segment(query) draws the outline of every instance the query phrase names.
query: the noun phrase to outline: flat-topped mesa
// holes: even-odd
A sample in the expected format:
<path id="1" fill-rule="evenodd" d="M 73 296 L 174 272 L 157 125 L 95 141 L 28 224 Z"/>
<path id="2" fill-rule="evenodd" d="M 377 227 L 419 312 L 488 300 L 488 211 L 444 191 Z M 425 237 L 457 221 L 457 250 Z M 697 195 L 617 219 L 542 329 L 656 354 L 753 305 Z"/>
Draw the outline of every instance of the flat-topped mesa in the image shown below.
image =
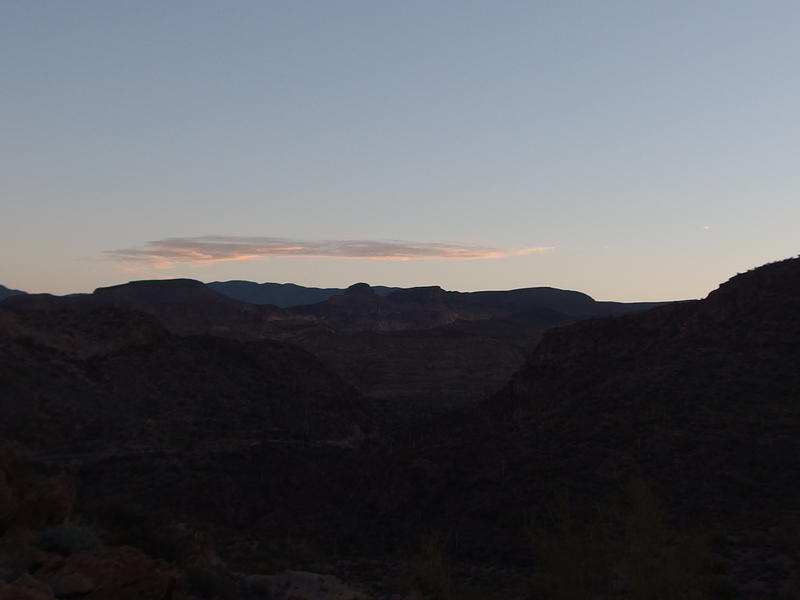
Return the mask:
<path id="1" fill-rule="evenodd" d="M 183 335 L 192 334 L 208 334 L 247 339 L 257 339 L 263 337 L 263 330 L 268 321 L 285 318 L 284 310 L 271 305 L 257 305 L 239 301 L 219 293 L 200 282 L 188 279 L 139 281 L 123 285 L 99 289 L 92 295 L 100 301 L 153 314 L 172 331 Z"/>
<path id="2" fill-rule="evenodd" d="M 141 301 L 150 303 L 181 302 L 206 302 L 210 300 L 236 302 L 214 291 L 200 281 L 189 279 L 172 279 L 168 280 L 141 280 L 113 286 L 97 288 L 92 294 L 98 298 L 105 299 Z"/>
<path id="3" fill-rule="evenodd" d="M 317 304 L 298 307 L 301 312 L 317 312 L 317 309 L 321 309 L 320 313 L 329 316 L 333 313 L 342 313 L 359 317 L 381 311 L 384 307 L 383 299 L 379 297 L 367 283 L 356 283 L 345 289 L 342 293 L 331 296 L 328 300 Z"/>
<path id="4" fill-rule="evenodd" d="M 283 310 L 271 305 L 258 305 L 242 302 L 218 293 L 201 282 L 189 279 L 146 280 L 96 289 L 93 294 L 60 297 L 45 295 L 14 296 L 5 300 L 2 305 L 22 310 L 50 311 L 81 310 L 109 307 L 136 311 L 153 315 L 170 331 L 182 335 L 208 334 L 246 339 L 258 339 L 263 337 L 269 322 L 286 318 Z"/>
<path id="5" fill-rule="evenodd" d="M 439 302 L 447 297 L 452 292 L 447 292 L 439 286 L 422 286 L 398 290 L 393 292 L 387 296 L 387 300 L 399 303 Z"/>
<path id="6" fill-rule="evenodd" d="M 361 282 L 350 285 L 344 292 L 344 295 L 349 296 L 362 296 L 371 298 L 376 296 L 374 291 L 369 284 Z"/>

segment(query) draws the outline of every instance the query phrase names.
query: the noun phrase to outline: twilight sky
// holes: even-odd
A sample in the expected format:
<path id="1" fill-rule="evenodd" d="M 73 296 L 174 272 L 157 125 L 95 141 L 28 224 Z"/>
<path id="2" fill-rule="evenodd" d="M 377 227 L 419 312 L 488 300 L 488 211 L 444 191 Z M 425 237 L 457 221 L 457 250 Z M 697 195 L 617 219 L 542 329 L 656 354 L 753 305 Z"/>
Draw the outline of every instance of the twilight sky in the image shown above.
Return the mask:
<path id="1" fill-rule="evenodd" d="M 800 4 L 795 0 L 591 0 L 573 1 L 327 0 L 243 1 L 1 0 L 0 19 L 0 284 L 30 291 L 74 292 L 135 279 L 187 276 L 205 281 L 239 279 L 342 287 L 357 281 L 398 286 L 437 285 L 457 290 L 500 289 L 545 285 L 579 290 L 607 300 L 659 300 L 700 297 L 737 272 L 800 252 Z"/>

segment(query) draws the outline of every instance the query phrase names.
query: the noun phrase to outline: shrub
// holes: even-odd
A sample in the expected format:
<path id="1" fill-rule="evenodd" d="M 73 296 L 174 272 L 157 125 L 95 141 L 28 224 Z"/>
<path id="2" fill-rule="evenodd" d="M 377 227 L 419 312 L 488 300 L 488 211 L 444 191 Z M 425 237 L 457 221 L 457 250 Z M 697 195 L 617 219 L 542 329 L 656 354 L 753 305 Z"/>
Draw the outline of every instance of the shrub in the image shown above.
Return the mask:
<path id="1" fill-rule="evenodd" d="M 191 594 L 200 598 L 207 599 L 226 600 L 232 598 L 235 592 L 234 587 L 231 582 L 212 571 L 206 569 L 196 568 L 189 568 L 187 571 L 187 591 Z"/>
<path id="2" fill-rule="evenodd" d="M 541 595 L 556 600 L 577 600 L 605 594 L 613 587 L 618 597 L 635 599 L 646 598 L 653 600 L 689 600 L 703 597 L 706 576 L 710 568 L 709 536 L 701 533 L 675 530 L 669 527 L 662 507 L 650 488 L 643 481 L 635 480 L 627 485 L 621 494 L 596 507 L 591 516 L 578 519 L 573 513 L 565 491 L 558 496 L 546 525 L 534 531 L 534 542 L 538 559 L 535 586 Z"/>
<path id="3" fill-rule="evenodd" d="M 438 533 L 431 533 L 421 538 L 418 550 L 407 559 L 406 568 L 413 586 L 439 600 L 449 600 L 453 598 L 451 561 L 448 550 L 448 541 L 445 535 Z"/>
<path id="4" fill-rule="evenodd" d="M 82 550 L 90 550 L 100 546 L 100 541 L 90 529 L 73 523 L 65 523 L 65 524 L 54 526 L 47 528 L 41 532 L 36 541 L 36 545 L 43 550 L 50 552 L 58 553 L 66 556 Z"/>
<path id="5" fill-rule="evenodd" d="M 403 572 L 398 581 L 386 580 L 386 585 L 391 588 L 396 588 L 406 593 L 413 591 L 429 600 L 492 600 L 497 597 L 497 585 L 495 581 L 489 587 L 476 585 L 473 581 L 459 581 L 454 560 L 451 554 L 451 541 L 452 535 L 434 531 L 422 536 L 415 549 L 403 559 Z"/>
<path id="6" fill-rule="evenodd" d="M 532 533 L 537 557 L 537 576 L 534 583 L 538 591 L 555 600 L 581 600 L 608 589 L 611 577 L 610 560 L 616 549 L 609 547 L 609 538 L 605 516 L 600 514 L 593 522 L 584 523 L 575 517 L 566 489 L 557 493 L 553 506 L 548 514 L 546 526 Z"/>

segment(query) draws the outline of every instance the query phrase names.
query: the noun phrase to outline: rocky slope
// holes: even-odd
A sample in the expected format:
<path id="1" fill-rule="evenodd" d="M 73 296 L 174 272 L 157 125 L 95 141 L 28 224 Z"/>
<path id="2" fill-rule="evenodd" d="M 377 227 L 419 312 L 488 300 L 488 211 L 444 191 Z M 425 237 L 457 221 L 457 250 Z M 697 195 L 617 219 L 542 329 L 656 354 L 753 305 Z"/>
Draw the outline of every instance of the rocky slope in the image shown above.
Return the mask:
<path id="1" fill-rule="evenodd" d="M 597 583 L 597 598 L 688 597 L 744 599 L 796 597 L 800 547 L 800 501 L 796 475 L 800 468 L 800 404 L 800 259 L 791 259 L 739 275 L 702 300 L 555 327 L 561 315 L 543 309 L 496 319 L 489 326 L 513 338 L 522 323 L 549 329 L 505 388 L 485 402 L 431 421 L 393 438 L 364 437 L 358 446 L 326 443 L 370 426 L 351 390 L 306 353 L 275 342 L 174 335 L 151 316 L 109 306 L 43 310 L 0 308 L 0 434 L 42 461 L 69 466 L 78 474 L 79 507 L 102 524 L 110 502 L 128 498 L 149 510 L 166 508 L 183 522 L 213 524 L 225 561 L 249 572 L 265 572 L 277 555 L 290 567 L 324 564 L 349 580 L 370 580 L 385 597 L 402 587 L 380 578 L 415 565 L 456 565 L 438 581 L 484 581 L 494 586 L 474 598 L 529 598 L 510 583 L 543 577 L 579 578 L 564 565 L 582 564 L 584 548 L 601 538 L 593 519 L 609 513 L 611 501 L 632 482 L 646 482 L 659 502 L 642 493 L 612 514 L 610 541 L 600 553 L 615 562 L 608 581 Z M 395 342 L 395 354 L 419 352 L 414 331 L 347 333 Z M 427 332 L 480 339 L 485 320 L 454 322 Z M 660 587 L 657 593 L 639 594 L 628 563 L 640 565 Z M 712 531 L 707 556 L 683 546 L 691 531 Z M 553 523 L 554 516 L 570 514 L 569 537 Z M 360 345 L 339 347 L 355 365 Z M 366 296 L 354 300 L 381 309 L 380 301 Z M 562 562 L 555 576 L 547 549 Z M 566 597 L 554 588 L 539 597 Z M 471 597 L 446 586 L 451 597 Z M 397 548 L 406 548 L 410 558 L 399 558 Z M 447 368 L 435 364 L 430 378 Z M 441 296 L 435 289 L 414 294 Z M 674 591 L 675 580 L 690 587 Z M 708 579 L 688 578 L 689 570 Z M 662 505 L 664 524 L 654 507 Z"/>
<path id="2" fill-rule="evenodd" d="M 9 522 L 0 521 L 0 581 L 0 598 L 28 598 L 31 581 L 19 583 L 17 573 L 4 574 L 3 543 L 13 553 L 34 553 L 28 572 L 33 575 L 41 598 L 64 597 L 188 598 L 192 578 L 176 563 L 197 536 L 185 541 L 185 523 L 248 530 L 258 520 L 265 531 L 284 531 L 287 523 L 312 525 L 325 515 L 327 498 L 344 496 L 341 483 L 329 484 L 323 461 L 338 462 L 347 449 L 375 432 L 357 393 L 303 349 L 270 340 L 243 341 L 209 336 L 177 336 L 148 314 L 120 308 L 44 298 L 45 302 L 19 310 L 11 306 L 0 307 L 0 448 L 11 448 L 43 469 L 67 469 L 76 476 L 79 513 L 110 544 L 132 544 L 139 549 L 104 547 L 77 553 L 60 562 L 42 555 L 28 541 L 2 535 L 12 522 L 36 531 L 64 520 L 72 509 L 64 508 L 58 518 L 46 516 L 60 506 L 59 494 L 47 492 L 47 502 L 31 494 L 39 488 L 0 472 L 0 515 Z M 292 574 L 279 579 L 262 579 L 258 586 L 275 587 L 275 598 L 296 586 Z M 224 577 L 238 587 L 250 585 L 239 575 L 225 570 Z M 35 523 L 19 520 L 30 511 L 44 515 Z"/>
<path id="3" fill-rule="evenodd" d="M 25 292 L 18 290 L 8 288 L 0 284 L 0 301 L 6 298 L 14 295 L 25 294 Z"/>
<path id="4" fill-rule="evenodd" d="M 530 542 L 522 534 L 532 514 L 549 514 L 555 490 L 568 489 L 574 515 L 589 517 L 609 496 L 632 480 L 645 480 L 655 491 L 676 526 L 720 531 L 714 546 L 720 572 L 714 579 L 726 598 L 795 597 L 800 545 L 797 474 L 800 470 L 800 439 L 796 434 L 800 421 L 800 258 L 768 265 L 735 277 L 701 301 L 658 308 L 639 314 L 590 320 L 547 331 L 539 345 L 502 393 L 456 423 L 451 419 L 421 433 L 414 447 L 388 458 L 381 478 L 372 488 L 374 505 L 390 517 L 426 512 L 433 528 L 457 524 L 461 549 L 468 555 L 505 554 L 508 561 L 530 552 Z"/>

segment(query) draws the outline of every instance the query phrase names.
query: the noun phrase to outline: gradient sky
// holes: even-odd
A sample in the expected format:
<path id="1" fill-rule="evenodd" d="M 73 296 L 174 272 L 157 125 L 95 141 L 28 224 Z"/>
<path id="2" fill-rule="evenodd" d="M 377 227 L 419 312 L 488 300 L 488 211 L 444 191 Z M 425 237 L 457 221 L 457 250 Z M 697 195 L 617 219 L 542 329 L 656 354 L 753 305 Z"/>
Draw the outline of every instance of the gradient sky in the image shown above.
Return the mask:
<path id="1" fill-rule="evenodd" d="M 546 285 L 584 291 L 601 300 L 655 300 L 701 297 L 737 272 L 800 252 L 800 2 L 763 0 L 403 1 L 289 0 L 278 2 L 0 0 L 0 283 L 30 291 L 75 292 L 134 279 L 187 276 L 205 281 L 239 279 L 341 287 L 357 281 L 402 286 L 439 284 L 450 290 L 502 289 Z"/>

